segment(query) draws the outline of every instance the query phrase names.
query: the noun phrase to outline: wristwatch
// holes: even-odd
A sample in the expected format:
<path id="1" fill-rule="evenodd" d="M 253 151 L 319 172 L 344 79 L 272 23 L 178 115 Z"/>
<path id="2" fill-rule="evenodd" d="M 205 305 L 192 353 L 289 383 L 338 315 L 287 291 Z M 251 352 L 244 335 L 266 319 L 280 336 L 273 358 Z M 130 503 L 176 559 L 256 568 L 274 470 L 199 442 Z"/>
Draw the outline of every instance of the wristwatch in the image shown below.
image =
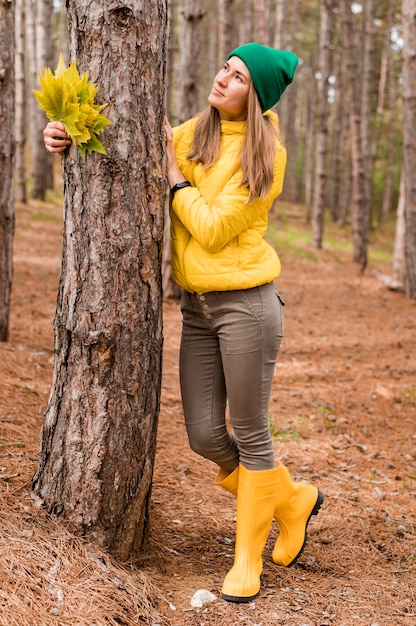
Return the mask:
<path id="1" fill-rule="evenodd" d="M 190 182 L 186 180 L 175 184 L 171 189 L 172 195 L 173 196 L 178 190 L 183 188 L 192 186 Z"/>

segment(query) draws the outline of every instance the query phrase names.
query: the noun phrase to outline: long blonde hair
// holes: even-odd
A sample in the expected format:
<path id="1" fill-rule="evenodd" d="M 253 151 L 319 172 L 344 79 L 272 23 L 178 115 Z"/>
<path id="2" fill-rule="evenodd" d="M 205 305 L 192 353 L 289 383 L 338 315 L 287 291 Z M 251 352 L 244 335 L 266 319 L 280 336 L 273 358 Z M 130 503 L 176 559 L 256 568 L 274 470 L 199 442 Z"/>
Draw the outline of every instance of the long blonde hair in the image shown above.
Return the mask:
<path id="1" fill-rule="evenodd" d="M 239 157 L 243 176 L 242 183 L 250 192 L 247 204 L 251 203 L 256 197 L 265 198 L 271 187 L 274 175 L 274 162 L 277 148 L 281 140 L 280 135 L 269 116 L 263 116 L 258 98 L 254 88 L 251 82 L 249 89 L 247 103 L 247 129 Z M 190 152 L 187 158 L 192 161 L 203 164 L 206 170 L 219 160 L 221 135 L 220 116 L 216 108 L 209 106 L 199 115 L 196 125 Z"/>

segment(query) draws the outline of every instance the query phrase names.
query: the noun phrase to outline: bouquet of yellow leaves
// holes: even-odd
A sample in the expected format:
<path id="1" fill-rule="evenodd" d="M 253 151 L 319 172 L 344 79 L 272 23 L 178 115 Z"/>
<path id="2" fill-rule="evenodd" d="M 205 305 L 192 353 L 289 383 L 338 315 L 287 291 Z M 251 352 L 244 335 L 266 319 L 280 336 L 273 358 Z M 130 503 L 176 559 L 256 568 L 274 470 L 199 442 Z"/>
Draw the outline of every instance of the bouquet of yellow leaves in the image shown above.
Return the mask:
<path id="1" fill-rule="evenodd" d="M 46 114 L 50 121 L 58 121 L 63 124 L 67 133 L 84 159 L 87 152 L 95 151 L 104 154 L 108 154 L 98 138 L 98 134 L 108 125 L 113 123 L 101 112 L 108 104 L 98 105 L 94 104 L 97 88 L 93 83 L 88 81 L 88 73 L 84 72 L 81 77 L 78 72 L 75 59 L 67 69 L 61 52 L 58 66 L 54 74 L 49 68 L 44 68 L 44 77 L 39 72 L 40 91 L 32 90 L 40 107 Z"/>

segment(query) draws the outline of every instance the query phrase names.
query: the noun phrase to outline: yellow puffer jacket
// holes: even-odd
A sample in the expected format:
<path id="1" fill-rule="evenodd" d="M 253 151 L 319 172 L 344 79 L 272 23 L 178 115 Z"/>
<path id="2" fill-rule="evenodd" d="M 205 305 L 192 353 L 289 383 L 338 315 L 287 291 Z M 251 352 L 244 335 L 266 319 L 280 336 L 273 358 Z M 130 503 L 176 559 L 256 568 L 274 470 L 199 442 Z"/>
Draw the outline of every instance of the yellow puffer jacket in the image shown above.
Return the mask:
<path id="1" fill-rule="evenodd" d="M 238 159 L 246 128 L 246 122 L 221 121 L 221 148 L 219 161 L 206 171 L 202 165 L 187 160 L 192 140 L 196 119 L 194 118 L 174 129 L 173 140 L 180 169 L 192 186 L 178 190 L 173 199 L 171 213 L 171 256 L 173 280 L 186 291 L 199 293 L 245 289 L 268 283 L 278 277 L 281 268 L 279 259 L 275 251 L 263 238 L 268 223 L 268 212 L 275 198 L 281 193 L 286 163 L 286 150 L 279 144 L 275 160 L 274 182 L 266 199 L 256 198 L 250 205 L 246 204 L 249 193 L 247 189 L 241 186 L 242 174 Z M 278 121 L 276 113 L 268 112 L 274 119 L 277 126 Z"/>

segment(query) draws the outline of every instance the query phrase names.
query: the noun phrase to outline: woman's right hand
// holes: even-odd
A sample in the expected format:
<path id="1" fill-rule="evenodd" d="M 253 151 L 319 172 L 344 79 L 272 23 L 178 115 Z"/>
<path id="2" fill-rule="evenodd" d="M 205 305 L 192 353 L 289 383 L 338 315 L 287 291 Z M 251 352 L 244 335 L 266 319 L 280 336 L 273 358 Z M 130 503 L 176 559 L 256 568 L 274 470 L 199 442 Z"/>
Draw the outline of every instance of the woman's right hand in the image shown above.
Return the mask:
<path id="1" fill-rule="evenodd" d="M 44 142 L 47 150 L 52 153 L 62 154 L 72 142 L 65 130 L 65 128 L 61 122 L 49 122 L 43 131 Z"/>
<path id="2" fill-rule="evenodd" d="M 173 145 L 173 134 L 171 125 L 166 116 L 164 119 L 164 125 L 166 137 L 166 145 L 167 167 L 167 176 L 170 187 L 172 187 L 177 183 L 182 182 L 186 180 L 179 167 L 176 157 L 175 149 Z"/>

